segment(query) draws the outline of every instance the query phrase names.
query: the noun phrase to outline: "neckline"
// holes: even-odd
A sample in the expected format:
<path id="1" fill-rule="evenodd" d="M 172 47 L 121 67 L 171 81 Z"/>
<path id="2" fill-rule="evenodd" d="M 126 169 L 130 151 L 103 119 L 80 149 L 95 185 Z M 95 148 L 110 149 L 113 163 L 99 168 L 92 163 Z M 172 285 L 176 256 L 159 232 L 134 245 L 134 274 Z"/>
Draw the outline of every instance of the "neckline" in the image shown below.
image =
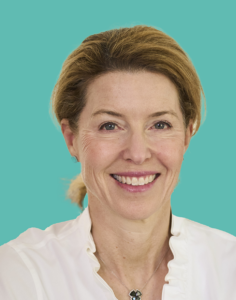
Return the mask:
<path id="1" fill-rule="evenodd" d="M 165 277 L 166 284 L 164 284 L 162 292 L 162 300 L 172 299 L 179 300 L 185 300 L 187 292 L 187 277 L 188 263 L 189 261 L 187 247 L 186 228 L 185 219 L 174 215 L 171 209 L 171 227 L 170 231 L 171 235 L 169 239 L 169 246 L 172 252 L 174 258 L 168 262 L 167 266 L 169 271 Z M 83 212 L 81 216 L 82 227 L 86 237 L 86 247 L 87 253 L 91 261 L 92 265 L 93 271 L 99 282 L 108 290 L 114 295 L 114 299 L 116 299 L 113 291 L 107 283 L 99 276 L 98 271 L 100 268 L 100 264 L 98 260 L 94 254 L 96 251 L 96 246 L 91 232 L 91 228 L 92 224 L 90 216 L 88 206 Z"/>

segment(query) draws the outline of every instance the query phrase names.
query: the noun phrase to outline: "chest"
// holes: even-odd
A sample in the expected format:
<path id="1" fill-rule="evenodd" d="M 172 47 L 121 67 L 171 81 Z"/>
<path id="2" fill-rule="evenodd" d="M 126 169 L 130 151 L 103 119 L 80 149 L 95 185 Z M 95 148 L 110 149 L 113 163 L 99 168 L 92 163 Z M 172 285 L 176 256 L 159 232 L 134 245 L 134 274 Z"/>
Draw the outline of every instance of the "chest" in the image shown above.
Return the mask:
<path id="1" fill-rule="evenodd" d="M 121 300 L 162 300 L 162 294 L 163 286 L 169 283 L 164 280 L 166 275 L 168 272 L 168 268 L 162 268 L 158 273 L 154 275 L 143 289 L 141 288 L 145 285 L 136 286 L 131 286 L 126 288 L 117 278 L 108 273 L 101 271 L 97 274 L 104 280 L 104 284 L 109 286 L 112 290 L 114 294 L 116 299 Z M 145 280 L 144 283 L 145 284 Z"/>

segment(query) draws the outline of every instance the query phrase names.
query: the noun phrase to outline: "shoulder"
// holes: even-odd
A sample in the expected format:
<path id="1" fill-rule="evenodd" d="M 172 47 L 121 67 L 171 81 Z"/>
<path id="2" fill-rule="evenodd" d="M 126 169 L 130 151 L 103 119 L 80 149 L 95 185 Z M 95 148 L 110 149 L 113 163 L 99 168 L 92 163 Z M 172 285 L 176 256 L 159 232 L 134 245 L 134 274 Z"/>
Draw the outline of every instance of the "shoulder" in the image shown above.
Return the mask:
<path id="1" fill-rule="evenodd" d="M 174 239 L 184 241 L 185 249 L 190 261 L 192 261 L 193 265 L 196 263 L 200 267 L 204 266 L 206 267 L 210 265 L 214 264 L 214 268 L 223 271 L 223 270 L 229 273 L 230 269 L 236 278 L 236 237 L 224 231 L 210 227 L 200 223 L 184 218 L 174 216 L 173 234 L 175 235 Z"/>
<path id="2" fill-rule="evenodd" d="M 32 300 L 39 299 L 41 294 L 40 284 L 43 279 L 48 278 L 49 274 L 53 279 L 60 273 L 61 265 L 65 265 L 64 270 L 71 265 L 70 261 L 78 259 L 78 255 L 80 255 L 80 251 L 83 247 L 84 236 L 83 231 L 84 224 L 81 224 L 81 214 L 76 219 L 54 224 L 44 230 L 36 228 L 31 228 L 22 233 L 15 239 L 5 244 L 0 247 L 0 299 L 9 300 L 17 299 Z M 43 274 L 41 279 L 39 274 Z"/>
<path id="3" fill-rule="evenodd" d="M 236 245 L 236 236 L 233 235 L 221 230 L 214 228 L 208 226 L 191 220 L 186 218 L 174 216 L 173 214 L 173 223 L 174 221 L 173 231 L 177 233 L 181 233 L 187 235 L 191 240 L 200 241 L 207 243 L 211 241 L 212 242 L 217 242 L 215 243 L 222 242 L 229 242 L 229 244 Z"/>
<path id="4" fill-rule="evenodd" d="M 32 275 L 30 271 L 26 266 L 24 262 L 15 250 L 10 246 L 6 244 L 0 247 L 0 299 L 9 300 L 17 299 L 34 300 L 38 299 Z"/>
<path id="5" fill-rule="evenodd" d="M 54 224 L 43 230 L 36 228 L 29 228 L 24 232 L 20 234 L 17 238 L 6 244 L 12 248 L 19 254 L 23 251 L 28 250 L 36 251 L 38 249 L 44 249 L 49 248 L 53 244 L 58 247 L 62 247 L 67 248 L 74 242 L 74 235 L 77 235 L 77 240 L 81 242 L 82 236 L 83 236 L 82 231 L 80 225 L 80 215 L 75 219 L 71 220 Z"/>
<path id="6" fill-rule="evenodd" d="M 235 279 L 236 277 L 236 237 L 226 232 L 193 221 L 188 219 L 174 216 L 173 223 L 173 238 L 171 243 L 176 259 L 177 265 L 181 270 L 185 269 L 185 277 L 188 282 L 189 290 L 199 295 L 198 299 L 210 299 L 209 293 L 215 295 L 215 299 L 236 299 Z"/>
<path id="7" fill-rule="evenodd" d="M 224 231 L 217 229 L 186 219 L 185 220 L 186 232 L 189 246 L 194 253 L 198 256 L 201 254 L 205 255 L 205 257 L 209 256 L 209 260 L 216 258 L 218 261 L 221 267 L 223 267 L 222 262 L 222 257 L 226 264 L 230 264 L 236 273 L 236 237 Z"/>
<path id="8" fill-rule="evenodd" d="M 185 225 L 189 235 L 193 234 L 195 238 L 204 239 L 206 242 L 209 241 L 217 243 L 222 243 L 222 242 L 231 244 L 236 246 L 236 237 L 233 235 L 221 230 L 214 228 L 208 226 L 194 221 L 188 219 L 184 219 Z"/>
<path id="9" fill-rule="evenodd" d="M 206 265 L 210 264 L 214 264 L 215 268 L 216 269 L 223 274 L 224 272 L 233 273 L 236 279 L 236 237 L 224 231 L 207 226 L 190 220 L 186 220 L 187 237 L 189 242 L 188 244 L 191 251 L 195 254 L 194 257 L 203 260 Z"/>
<path id="10" fill-rule="evenodd" d="M 185 252 L 189 259 L 196 263 L 200 262 L 199 265 L 200 267 L 202 261 L 207 264 L 212 262 L 214 259 L 219 268 L 224 268 L 227 264 L 231 265 L 230 267 L 236 275 L 236 237 L 224 231 L 210 227 L 206 225 L 184 218 L 172 215 L 172 226 L 171 230 L 173 235 L 172 242 L 176 245 L 181 244 L 182 249 L 184 244 Z M 222 258 L 224 259 L 225 265 L 222 264 Z"/>

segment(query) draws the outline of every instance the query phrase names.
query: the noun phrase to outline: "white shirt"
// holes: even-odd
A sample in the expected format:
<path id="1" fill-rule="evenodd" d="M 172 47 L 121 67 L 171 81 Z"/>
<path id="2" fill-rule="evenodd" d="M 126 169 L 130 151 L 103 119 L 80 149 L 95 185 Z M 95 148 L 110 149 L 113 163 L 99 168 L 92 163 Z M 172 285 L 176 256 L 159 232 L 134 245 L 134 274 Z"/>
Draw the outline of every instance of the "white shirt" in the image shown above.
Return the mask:
<path id="1" fill-rule="evenodd" d="M 112 290 L 108 285 L 97 273 L 100 265 L 94 254 L 96 248 L 91 233 L 91 221 L 87 207 L 83 213 L 74 220 L 64 222 L 52 225 L 45 230 L 30 228 L 15 239 L 0 247 L 0 300 L 115 300 L 116 298 Z M 165 280 L 170 283 L 163 286 L 162 300 L 236 300 L 236 237 L 222 231 L 205 226 L 187 219 L 172 215 L 171 233 L 173 234 L 169 242 L 174 258 L 168 264 L 168 271 Z M 145 300 L 144 295 L 141 300 Z"/>

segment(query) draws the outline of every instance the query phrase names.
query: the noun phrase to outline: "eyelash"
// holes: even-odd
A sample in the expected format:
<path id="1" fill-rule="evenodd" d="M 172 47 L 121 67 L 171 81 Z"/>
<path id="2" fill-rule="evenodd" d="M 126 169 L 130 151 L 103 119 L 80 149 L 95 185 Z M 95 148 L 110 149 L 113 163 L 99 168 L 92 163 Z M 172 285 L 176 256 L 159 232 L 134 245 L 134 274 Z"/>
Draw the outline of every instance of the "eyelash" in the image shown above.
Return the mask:
<path id="1" fill-rule="evenodd" d="M 172 126 L 169 122 L 165 121 L 160 121 L 156 123 L 152 126 L 154 126 L 159 123 L 160 123 L 164 124 L 168 126 L 168 128 L 171 128 Z M 102 130 L 103 127 L 108 124 L 112 124 L 118 126 L 116 123 L 111 122 L 107 122 L 103 124 L 102 124 L 99 129 L 100 130 Z M 113 130 L 105 130 L 108 131 L 115 131 Z M 163 130 L 162 128 L 161 130 Z"/>

